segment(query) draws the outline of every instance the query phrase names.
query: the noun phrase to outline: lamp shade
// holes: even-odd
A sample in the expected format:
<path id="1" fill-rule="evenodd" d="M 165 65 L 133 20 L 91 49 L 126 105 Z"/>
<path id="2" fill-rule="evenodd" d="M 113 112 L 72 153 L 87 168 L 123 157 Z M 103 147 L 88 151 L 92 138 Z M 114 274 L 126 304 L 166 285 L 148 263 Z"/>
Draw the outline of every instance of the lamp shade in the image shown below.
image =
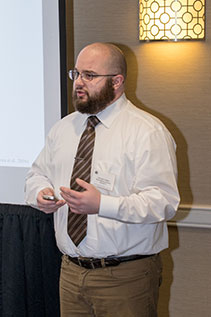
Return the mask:
<path id="1" fill-rule="evenodd" d="M 139 39 L 142 41 L 165 40 L 170 40 L 174 41 L 181 40 L 201 40 L 205 39 L 205 0 L 139 0 Z"/>

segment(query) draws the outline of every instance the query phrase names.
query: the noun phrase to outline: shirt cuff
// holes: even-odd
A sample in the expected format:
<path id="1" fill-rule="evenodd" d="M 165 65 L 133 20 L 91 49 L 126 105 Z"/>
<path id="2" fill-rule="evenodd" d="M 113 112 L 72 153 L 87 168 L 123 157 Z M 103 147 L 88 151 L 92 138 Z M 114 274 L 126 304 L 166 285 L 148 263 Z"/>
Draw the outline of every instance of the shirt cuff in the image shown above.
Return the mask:
<path id="1" fill-rule="evenodd" d="M 119 201 L 120 201 L 119 197 L 108 196 L 106 195 L 101 194 L 100 207 L 99 212 L 99 216 L 102 217 L 114 219 L 116 219 L 118 214 L 119 206 Z"/>

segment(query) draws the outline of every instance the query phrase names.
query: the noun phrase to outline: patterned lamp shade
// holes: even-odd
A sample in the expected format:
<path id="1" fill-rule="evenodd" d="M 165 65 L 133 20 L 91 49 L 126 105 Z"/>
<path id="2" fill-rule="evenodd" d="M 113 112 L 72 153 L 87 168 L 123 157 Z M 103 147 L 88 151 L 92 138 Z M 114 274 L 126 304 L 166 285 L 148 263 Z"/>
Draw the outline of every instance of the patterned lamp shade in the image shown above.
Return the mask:
<path id="1" fill-rule="evenodd" d="M 205 40 L 205 0 L 139 0 L 139 39 L 142 41 L 165 40 L 169 41 L 188 40 Z"/>

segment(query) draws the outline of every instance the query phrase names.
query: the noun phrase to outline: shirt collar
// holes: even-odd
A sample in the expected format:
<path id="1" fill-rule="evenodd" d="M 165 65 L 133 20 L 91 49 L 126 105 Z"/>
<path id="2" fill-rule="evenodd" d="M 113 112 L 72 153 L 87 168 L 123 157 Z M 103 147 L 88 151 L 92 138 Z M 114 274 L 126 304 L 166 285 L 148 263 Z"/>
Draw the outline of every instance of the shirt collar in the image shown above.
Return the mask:
<path id="1" fill-rule="evenodd" d="M 107 107 L 102 111 L 97 114 L 97 116 L 102 123 L 105 127 L 110 128 L 110 127 L 115 119 L 118 115 L 120 111 L 122 111 L 124 103 L 125 105 L 126 97 L 124 93 L 123 93 L 116 101 Z"/>

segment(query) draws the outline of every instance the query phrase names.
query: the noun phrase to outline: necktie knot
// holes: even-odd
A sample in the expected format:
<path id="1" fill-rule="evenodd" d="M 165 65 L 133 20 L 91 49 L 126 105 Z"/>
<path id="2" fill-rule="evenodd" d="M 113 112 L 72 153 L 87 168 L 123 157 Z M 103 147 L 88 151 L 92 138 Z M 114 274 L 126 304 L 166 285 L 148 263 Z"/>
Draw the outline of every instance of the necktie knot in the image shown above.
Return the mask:
<path id="1" fill-rule="evenodd" d="M 88 117 L 88 121 L 87 125 L 90 126 L 94 127 L 95 128 L 100 121 L 97 117 L 98 116 L 90 116 Z"/>

